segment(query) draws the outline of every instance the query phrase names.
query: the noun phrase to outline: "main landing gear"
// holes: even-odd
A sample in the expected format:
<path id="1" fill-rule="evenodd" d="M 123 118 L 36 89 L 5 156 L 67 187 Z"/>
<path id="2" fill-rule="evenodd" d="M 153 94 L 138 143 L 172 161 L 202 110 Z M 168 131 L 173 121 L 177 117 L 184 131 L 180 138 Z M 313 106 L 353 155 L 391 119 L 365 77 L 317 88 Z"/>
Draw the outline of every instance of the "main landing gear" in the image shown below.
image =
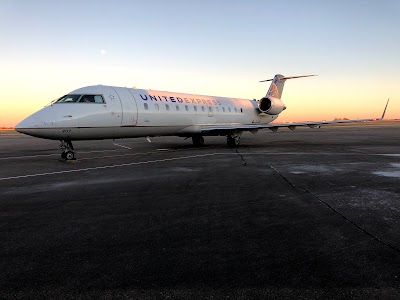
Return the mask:
<path id="1" fill-rule="evenodd" d="M 62 140 L 60 145 L 60 149 L 63 149 L 63 151 L 61 155 L 61 158 L 65 160 L 75 160 L 75 154 L 73 146 L 71 141 L 69 140 Z"/>
<path id="2" fill-rule="evenodd" d="M 200 146 L 204 145 L 204 137 L 202 136 L 192 136 L 192 141 L 194 146 Z"/>
<path id="3" fill-rule="evenodd" d="M 230 147 L 236 147 L 240 145 L 240 136 L 234 135 L 227 135 L 227 145 Z"/>
<path id="4" fill-rule="evenodd" d="M 240 135 L 234 134 L 231 134 L 227 135 L 227 145 L 230 147 L 236 147 L 240 145 Z M 200 146 L 204 145 L 204 137 L 199 135 L 194 135 L 196 136 L 192 136 L 192 141 L 194 146 L 200 147 Z"/>

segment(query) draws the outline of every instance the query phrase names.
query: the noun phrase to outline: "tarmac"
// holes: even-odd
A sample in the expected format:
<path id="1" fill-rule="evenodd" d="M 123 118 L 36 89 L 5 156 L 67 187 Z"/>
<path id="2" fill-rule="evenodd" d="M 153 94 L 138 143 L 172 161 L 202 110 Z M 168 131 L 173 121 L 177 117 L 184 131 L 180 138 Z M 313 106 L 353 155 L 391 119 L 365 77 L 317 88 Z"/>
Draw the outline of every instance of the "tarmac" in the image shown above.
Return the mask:
<path id="1" fill-rule="evenodd" d="M 257 134 L 243 133 L 241 147 L 228 148 L 224 137 L 205 137 L 205 147 L 193 147 L 189 139 L 174 137 L 156 137 L 150 143 L 143 138 L 133 139 L 74 142 L 77 160 L 73 162 L 60 161 L 59 142 L 34 138 L 9 132 L 0 136 L 0 299 L 40 298 L 63 299 L 229 299 L 345 299 L 400 299 L 400 122 L 383 121 L 356 125 L 326 126 L 319 129 L 298 128 L 294 131 L 283 129 L 276 133 L 265 130 Z"/>

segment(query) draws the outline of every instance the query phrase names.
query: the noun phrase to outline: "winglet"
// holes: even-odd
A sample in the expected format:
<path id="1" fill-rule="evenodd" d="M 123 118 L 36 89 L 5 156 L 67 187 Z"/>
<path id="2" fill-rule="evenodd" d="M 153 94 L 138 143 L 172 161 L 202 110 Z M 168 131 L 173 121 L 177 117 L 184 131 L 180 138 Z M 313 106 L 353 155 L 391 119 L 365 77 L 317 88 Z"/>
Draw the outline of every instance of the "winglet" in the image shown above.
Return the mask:
<path id="1" fill-rule="evenodd" d="M 388 98 L 387 102 L 384 109 L 382 116 L 380 119 L 381 120 L 383 120 L 385 115 L 386 111 L 390 98 Z"/>

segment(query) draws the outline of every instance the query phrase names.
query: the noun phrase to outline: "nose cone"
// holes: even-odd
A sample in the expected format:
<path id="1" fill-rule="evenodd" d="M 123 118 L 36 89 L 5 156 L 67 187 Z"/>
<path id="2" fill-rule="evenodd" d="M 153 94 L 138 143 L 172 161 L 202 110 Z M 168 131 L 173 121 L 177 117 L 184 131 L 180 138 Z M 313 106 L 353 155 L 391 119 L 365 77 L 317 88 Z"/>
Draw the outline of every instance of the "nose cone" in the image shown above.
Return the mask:
<path id="1" fill-rule="evenodd" d="M 43 117 L 46 116 L 44 111 L 40 110 L 25 119 L 19 123 L 15 126 L 15 130 L 21 133 L 36 137 L 45 138 L 52 138 L 53 133 L 54 129 L 54 123 L 47 123 L 43 121 Z"/>
<path id="2" fill-rule="evenodd" d="M 29 131 L 33 130 L 31 129 L 36 129 L 40 127 L 40 122 L 32 115 L 31 115 L 19 123 L 15 126 L 15 130 L 21 133 L 29 134 Z"/>

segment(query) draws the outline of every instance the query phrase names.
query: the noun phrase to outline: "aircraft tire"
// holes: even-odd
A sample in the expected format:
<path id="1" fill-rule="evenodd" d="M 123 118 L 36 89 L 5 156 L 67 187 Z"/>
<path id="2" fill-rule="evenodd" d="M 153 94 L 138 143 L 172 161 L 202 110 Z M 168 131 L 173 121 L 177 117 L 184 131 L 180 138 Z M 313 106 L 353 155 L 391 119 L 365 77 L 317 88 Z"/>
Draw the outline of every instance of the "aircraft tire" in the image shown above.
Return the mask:
<path id="1" fill-rule="evenodd" d="M 192 139 L 193 145 L 196 146 L 200 146 L 204 145 L 204 137 L 202 136 L 193 136 Z"/>
<path id="2" fill-rule="evenodd" d="M 240 145 L 240 137 L 232 138 L 234 137 L 228 136 L 227 137 L 227 145 L 230 147 L 236 147 Z"/>
<path id="3" fill-rule="evenodd" d="M 75 159 L 74 154 L 72 151 L 68 151 L 64 153 L 66 161 L 67 160 L 73 160 Z"/>

